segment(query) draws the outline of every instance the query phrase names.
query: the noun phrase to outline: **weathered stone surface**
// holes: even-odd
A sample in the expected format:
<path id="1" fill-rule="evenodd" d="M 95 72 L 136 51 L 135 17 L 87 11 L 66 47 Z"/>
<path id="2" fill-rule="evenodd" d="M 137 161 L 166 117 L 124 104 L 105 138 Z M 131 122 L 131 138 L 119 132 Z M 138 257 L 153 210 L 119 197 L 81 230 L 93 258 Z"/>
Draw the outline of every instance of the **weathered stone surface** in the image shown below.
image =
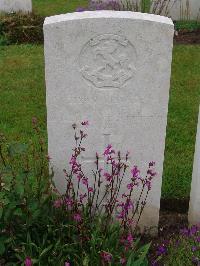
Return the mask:
<path id="1" fill-rule="evenodd" d="M 171 20 L 165 17 L 131 12 L 103 11 L 85 12 L 68 14 L 46 18 L 44 25 L 45 49 L 46 80 L 48 139 L 49 154 L 52 159 L 52 163 L 54 167 L 56 184 L 60 191 L 64 192 L 65 187 L 62 169 L 66 167 L 72 149 L 73 135 L 72 123 L 84 120 L 89 120 L 88 139 L 85 145 L 86 149 L 86 155 L 82 160 L 87 169 L 90 169 L 95 157 L 95 151 L 102 153 L 106 145 L 110 143 L 118 150 L 131 152 L 130 163 L 138 165 L 144 176 L 149 161 L 156 161 L 156 168 L 158 176 L 153 185 L 146 210 L 143 215 L 141 224 L 148 227 L 158 227 L 162 177 L 167 119 L 173 37 L 173 24 Z M 126 182 L 123 183 L 122 191 L 126 189 Z"/>
<path id="2" fill-rule="evenodd" d="M 193 171 L 191 187 L 190 199 L 189 214 L 188 216 L 189 222 L 192 225 L 196 224 L 200 222 L 200 108 L 199 110 L 199 114 L 197 130 L 196 141 L 195 151 L 194 158 Z"/>
<path id="3" fill-rule="evenodd" d="M 0 0 L 0 12 L 8 12 L 6 13 L 14 12 L 19 12 L 19 11 L 27 13 L 32 11 L 32 1 L 30 0 Z"/>

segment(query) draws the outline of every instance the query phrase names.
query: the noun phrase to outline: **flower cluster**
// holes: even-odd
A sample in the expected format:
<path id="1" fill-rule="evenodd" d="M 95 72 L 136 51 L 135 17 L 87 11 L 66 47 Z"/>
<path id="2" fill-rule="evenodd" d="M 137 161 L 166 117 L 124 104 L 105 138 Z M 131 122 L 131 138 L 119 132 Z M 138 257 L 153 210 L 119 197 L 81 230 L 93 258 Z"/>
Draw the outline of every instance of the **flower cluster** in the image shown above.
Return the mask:
<path id="1" fill-rule="evenodd" d="M 121 10 L 122 5 L 121 7 L 120 2 L 121 1 L 112 0 L 104 1 L 100 0 L 100 1 L 91 0 L 89 4 L 89 9 L 92 10 L 114 10 L 118 11 Z"/>
<path id="2" fill-rule="evenodd" d="M 111 254 L 108 252 L 102 251 L 100 254 L 101 257 L 103 261 L 108 263 L 112 261 L 112 254 Z"/>
<path id="3" fill-rule="evenodd" d="M 66 266 L 75 265 L 124 265 L 131 260 L 131 264 L 139 259 L 142 261 L 146 260 L 146 255 L 149 249 L 149 245 L 141 247 L 137 238 L 136 228 L 147 199 L 153 177 L 155 176 L 154 163 L 151 163 L 144 178 L 136 165 L 130 167 L 129 151 L 124 154 L 114 149 L 112 145 L 108 143 L 104 150 L 93 155 L 93 164 L 86 165 L 82 163 L 85 151 L 84 142 L 87 137 L 89 123 L 87 120 L 80 123 L 72 125 L 74 136 L 74 144 L 65 169 L 62 176 L 66 179 L 65 194 L 60 194 L 56 187 L 53 179 L 54 171 L 49 172 L 49 163 L 51 167 L 51 157 L 46 154 L 45 142 L 36 117 L 32 121 L 34 131 L 36 135 L 34 141 L 30 141 L 30 145 L 20 144 L 9 145 L 4 135 L 0 134 L 0 159 L 3 163 L 0 175 L 0 209 L 1 239 L 6 240 L 1 243 L 0 255 L 2 263 L 6 262 L 11 265 L 18 264 L 28 266 L 37 265 L 61 265 Z M 136 197 L 135 191 L 139 192 L 140 198 Z"/>
<path id="4" fill-rule="evenodd" d="M 88 237 L 85 223 L 85 219 L 94 220 L 101 215 L 105 218 L 103 228 L 106 234 L 108 225 L 114 221 L 118 221 L 121 227 L 121 236 L 119 240 L 124 249 L 124 253 L 121 254 L 120 264 L 124 265 L 126 260 L 125 255 L 127 251 L 133 248 L 134 237 L 133 236 L 139 222 L 141 215 L 146 204 L 148 194 L 151 189 L 152 181 L 156 174 L 154 170 L 155 162 L 150 162 L 145 178 L 141 176 L 141 172 L 135 164 L 128 172 L 129 166 L 129 151 L 122 157 L 121 152 L 117 152 L 109 143 L 101 155 L 97 153 L 94 162 L 95 169 L 92 172 L 92 177 L 85 176 L 79 157 L 80 158 L 85 150 L 83 146 L 83 141 L 87 136 L 86 130 L 89 125 L 89 121 L 82 121 L 80 130 L 78 124 L 73 124 L 75 145 L 69 163 L 69 167 L 63 170 L 67 181 L 66 194 L 55 200 L 53 204 L 56 209 L 60 208 L 66 210 L 68 214 L 68 218 L 77 224 L 77 228 L 81 237 L 81 241 L 85 241 Z M 103 250 L 100 254 L 101 260 L 108 264 L 112 259 L 112 253 Z M 138 200 L 133 199 L 135 191 L 141 189 Z M 126 190 L 121 191 L 121 185 L 127 181 Z M 102 161 L 104 161 L 104 170 L 102 167 Z"/>
<path id="5" fill-rule="evenodd" d="M 164 0 L 144 1 L 138 1 L 128 0 L 124 1 L 120 0 L 88 0 L 89 3 L 87 7 L 79 7 L 75 10 L 78 12 L 89 11 L 107 10 L 122 11 L 131 11 L 138 12 L 151 13 L 159 15 L 167 15 L 172 7 L 173 7 L 174 2 L 169 0 L 169 1 Z"/>
<path id="6" fill-rule="evenodd" d="M 122 9 L 122 4 L 120 4 L 120 1 L 114 0 L 110 0 L 106 1 L 102 0 L 97 1 L 95 0 L 90 0 L 87 8 L 80 7 L 75 10 L 78 12 L 80 12 L 88 10 L 114 10 L 118 11 Z"/>
<path id="7" fill-rule="evenodd" d="M 180 234 L 168 240 L 166 240 L 160 245 L 158 245 L 156 253 L 156 258 L 152 263 L 153 266 L 159 265 L 161 265 L 157 263 L 159 262 L 165 263 L 166 260 L 169 264 L 169 260 L 173 259 L 174 256 L 176 256 L 176 261 L 180 260 L 181 264 L 184 265 L 200 265 L 200 225 L 195 225 L 188 228 L 184 228 L 180 230 Z M 182 254 L 186 254 L 188 255 L 184 257 L 186 261 L 183 261 Z"/>
<path id="8" fill-rule="evenodd" d="M 33 265 L 32 260 L 30 257 L 26 257 L 25 260 L 24 264 L 26 265 L 24 266 L 32 266 Z"/>

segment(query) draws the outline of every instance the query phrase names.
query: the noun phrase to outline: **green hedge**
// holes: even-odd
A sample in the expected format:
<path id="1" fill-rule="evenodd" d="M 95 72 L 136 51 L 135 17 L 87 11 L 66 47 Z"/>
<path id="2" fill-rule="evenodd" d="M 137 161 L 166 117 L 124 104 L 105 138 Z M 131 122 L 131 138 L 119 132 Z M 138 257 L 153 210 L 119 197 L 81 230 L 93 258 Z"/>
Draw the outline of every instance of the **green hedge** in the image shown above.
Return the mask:
<path id="1" fill-rule="evenodd" d="M 0 45 L 16 44 L 29 43 L 43 43 L 43 27 L 44 17 L 39 16 L 34 14 L 26 14 L 28 15 L 21 14 L 17 13 L 19 14 L 11 14 L 7 16 L 2 16 L 0 20 Z"/>

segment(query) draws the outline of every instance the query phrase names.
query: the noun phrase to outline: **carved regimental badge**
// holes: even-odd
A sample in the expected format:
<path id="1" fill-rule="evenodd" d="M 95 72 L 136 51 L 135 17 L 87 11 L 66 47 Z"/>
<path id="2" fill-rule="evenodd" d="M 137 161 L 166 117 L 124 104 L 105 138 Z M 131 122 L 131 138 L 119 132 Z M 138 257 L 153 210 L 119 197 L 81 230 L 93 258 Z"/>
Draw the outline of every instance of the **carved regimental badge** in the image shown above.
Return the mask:
<path id="1" fill-rule="evenodd" d="M 136 62 L 136 54 L 135 49 L 131 43 L 124 37 L 116 35 L 110 34 L 104 34 L 91 39 L 83 48 L 80 55 L 80 69 L 83 77 L 94 85 L 99 88 L 110 87 L 120 88 L 125 82 L 132 78 L 135 72 L 136 68 L 135 64 Z"/>

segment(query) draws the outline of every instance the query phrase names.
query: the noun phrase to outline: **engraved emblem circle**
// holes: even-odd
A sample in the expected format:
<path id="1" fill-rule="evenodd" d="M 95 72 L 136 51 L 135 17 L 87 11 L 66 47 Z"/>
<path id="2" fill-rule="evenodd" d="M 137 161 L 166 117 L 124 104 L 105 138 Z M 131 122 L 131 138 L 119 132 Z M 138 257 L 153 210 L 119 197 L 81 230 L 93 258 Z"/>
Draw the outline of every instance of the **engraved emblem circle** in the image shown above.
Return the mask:
<path id="1" fill-rule="evenodd" d="M 88 81 L 96 87 L 99 88 L 119 88 L 123 86 L 128 80 L 132 79 L 136 70 L 136 51 L 134 47 L 129 40 L 125 37 L 117 35 L 111 34 L 104 34 L 95 37 L 91 39 L 86 43 L 82 49 L 80 54 L 79 59 L 80 70 L 84 79 Z"/>

